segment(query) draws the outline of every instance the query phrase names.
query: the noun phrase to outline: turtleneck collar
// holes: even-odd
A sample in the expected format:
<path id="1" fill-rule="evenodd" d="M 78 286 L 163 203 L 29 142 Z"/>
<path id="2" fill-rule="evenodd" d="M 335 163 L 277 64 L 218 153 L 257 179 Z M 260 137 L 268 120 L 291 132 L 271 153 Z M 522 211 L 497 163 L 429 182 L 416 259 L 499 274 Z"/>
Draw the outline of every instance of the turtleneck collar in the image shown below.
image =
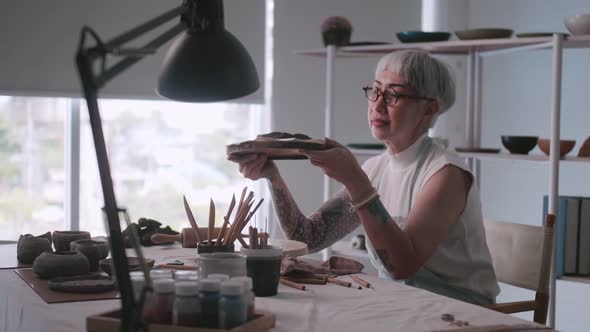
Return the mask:
<path id="1" fill-rule="evenodd" d="M 425 133 L 417 139 L 417 140 L 404 150 L 398 153 L 393 153 L 387 150 L 392 167 L 393 166 L 397 169 L 403 169 L 408 167 L 415 163 L 419 156 L 423 153 L 427 145 L 425 144 L 427 140 L 431 140 L 427 133 Z"/>

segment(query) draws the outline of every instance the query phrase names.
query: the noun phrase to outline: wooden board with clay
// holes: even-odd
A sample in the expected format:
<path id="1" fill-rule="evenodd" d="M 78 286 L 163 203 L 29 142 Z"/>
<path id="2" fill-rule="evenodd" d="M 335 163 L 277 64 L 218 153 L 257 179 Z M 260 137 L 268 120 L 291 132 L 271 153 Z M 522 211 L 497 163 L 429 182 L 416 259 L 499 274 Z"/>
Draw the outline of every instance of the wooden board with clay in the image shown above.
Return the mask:
<path id="1" fill-rule="evenodd" d="M 324 141 L 320 139 L 312 139 L 305 135 L 301 134 L 293 134 L 273 132 L 268 134 L 258 136 L 255 140 L 251 140 L 229 145 L 225 148 L 228 156 L 240 156 L 250 154 L 263 154 L 267 155 L 269 159 L 275 160 L 284 159 L 308 159 L 305 155 L 301 154 L 298 150 L 324 150 L 328 149 Z"/>

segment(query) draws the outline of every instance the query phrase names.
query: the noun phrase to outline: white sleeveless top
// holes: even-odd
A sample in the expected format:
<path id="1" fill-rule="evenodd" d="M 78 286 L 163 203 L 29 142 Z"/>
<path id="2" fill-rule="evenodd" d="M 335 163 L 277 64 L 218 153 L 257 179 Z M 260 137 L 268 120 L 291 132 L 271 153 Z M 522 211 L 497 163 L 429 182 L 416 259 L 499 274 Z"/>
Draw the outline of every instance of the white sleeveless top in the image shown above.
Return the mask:
<path id="1" fill-rule="evenodd" d="M 464 298 L 460 293 L 475 294 L 493 302 L 500 290 L 497 282 L 485 236 L 479 192 L 476 182 L 473 182 L 467 197 L 466 207 L 450 230 L 447 239 L 442 242 L 416 275 L 427 282 L 417 282 L 416 286 L 449 296 L 474 302 Z M 379 194 L 382 203 L 399 227 L 403 229 L 410 209 L 417 196 L 430 177 L 446 165 L 453 165 L 470 173 L 462 158 L 434 142 L 425 134 L 404 151 L 393 155 L 388 151 L 366 161 L 363 168 Z M 371 258 L 381 277 L 394 279 L 383 266 L 369 242 Z"/>

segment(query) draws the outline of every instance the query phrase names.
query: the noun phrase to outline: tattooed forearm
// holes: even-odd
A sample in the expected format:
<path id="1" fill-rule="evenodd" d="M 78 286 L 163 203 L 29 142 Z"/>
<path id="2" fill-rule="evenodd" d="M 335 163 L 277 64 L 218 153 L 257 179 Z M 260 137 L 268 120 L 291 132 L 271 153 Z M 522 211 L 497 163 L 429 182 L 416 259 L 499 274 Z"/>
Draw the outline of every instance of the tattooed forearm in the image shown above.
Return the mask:
<path id="1" fill-rule="evenodd" d="M 377 198 L 368 204 L 367 207 L 368 211 L 374 216 L 378 217 L 383 223 L 387 223 L 388 219 L 389 219 L 389 215 L 386 209 L 379 198 Z"/>
<path id="2" fill-rule="evenodd" d="M 310 252 L 318 251 L 337 241 L 356 228 L 360 223 L 358 216 L 350 210 L 350 200 L 345 190 L 339 192 L 308 218 L 303 215 L 282 179 L 275 179 L 271 184 L 271 190 L 276 211 L 280 224 L 285 234 L 288 238 L 306 243 Z"/>
<path id="3" fill-rule="evenodd" d="M 395 270 L 393 263 L 391 262 L 392 258 L 388 251 L 384 249 L 379 249 L 375 248 L 375 252 L 380 259 L 383 265 L 389 272 L 393 274 Z"/>

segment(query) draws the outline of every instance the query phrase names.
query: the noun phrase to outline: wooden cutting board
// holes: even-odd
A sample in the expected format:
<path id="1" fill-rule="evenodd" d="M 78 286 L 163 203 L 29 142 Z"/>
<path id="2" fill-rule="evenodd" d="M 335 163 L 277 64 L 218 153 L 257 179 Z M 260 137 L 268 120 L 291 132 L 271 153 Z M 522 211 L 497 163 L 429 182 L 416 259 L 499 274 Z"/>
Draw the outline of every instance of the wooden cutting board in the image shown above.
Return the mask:
<path id="1" fill-rule="evenodd" d="M 12 243 L 10 244 L 0 244 L 0 269 L 11 269 L 31 267 L 31 264 L 27 264 L 19 263 L 17 259 L 17 243 Z"/>
<path id="2" fill-rule="evenodd" d="M 48 284 L 48 280 L 37 277 L 30 267 L 25 269 L 16 269 L 15 272 L 24 281 L 44 300 L 48 303 L 59 303 L 70 302 L 89 301 L 111 299 L 115 299 L 119 298 L 119 294 L 117 290 L 101 293 L 67 293 L 50 290 Z"/>

